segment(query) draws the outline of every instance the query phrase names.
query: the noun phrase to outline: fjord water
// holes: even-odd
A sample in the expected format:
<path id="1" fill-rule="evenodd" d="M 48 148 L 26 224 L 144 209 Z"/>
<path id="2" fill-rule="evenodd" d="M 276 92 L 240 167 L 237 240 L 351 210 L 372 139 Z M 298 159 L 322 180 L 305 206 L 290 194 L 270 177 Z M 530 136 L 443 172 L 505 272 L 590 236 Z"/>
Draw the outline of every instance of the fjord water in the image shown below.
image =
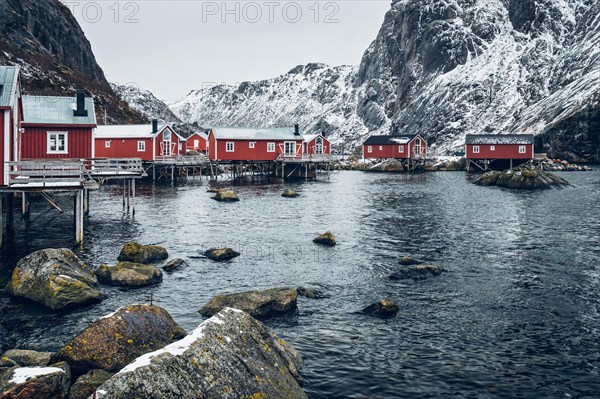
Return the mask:
<path id="1" fill-rule="evenodd" d="M 574 185 L 561 190 L 517 192 L 471 185 L 464 173 L 433 173 L 414 175 L 391 175 L 341 172 L 328 181 L 290 183 L 302 196 L 296 199 L 282 199 L 283 184 L 237 186 L 241 202 L 233 204 L 217 203 L 206 191 L 207 181 L 193 180 L 180 186 L 138 184 L 136 217 L 123 213 L 120 185 L 108 185 L 92 195 L 91 215 L 86 227 L 86 243 L 75 251 L 91 266 L 115 262 L 122 244 L 128 240 L 165 245 L 171 256 L 185 258 L 189 266 L 166 276 L 159 286 L 134 290 L 102 287 L 109 298 L 100 304 L 64 313 L 52 313 L 0 293 L 2 348 L 15 347 L 54 351 L 95 320 L 125 304 L 147 302 L 150 293 L 188 332 L 204 320 L 196 311 L 215 294 L 281 286 L 315 286 L 332 297 L 318 300 L 299 299 L 299 315 L 265 322 L 303 353 L 305 388 L 311 398 L 386 397 L 427 398 L 448 397 L 497 398 L 585 398 L 600 397 L 600 172 L 560 174 Z M 59 214 L 43 203 L 35 200 L 29 220 L 18 218 L 15 239 L 1 252 L 0 285 L 4 286 L 17 259 L 40 248 L 72 246 L 72 213 Z M 437 278 L 419 282 L 388 280 L 405 254 L 445 268 L 448 272 Z M 384 297 L 397 301 L 400 311 L 396 318 L 384 320 L 363 316 L 356 311 Z M 220 264 L 196 257 L 203 249 L 227 245 L 244 253 L 232 263 Z M 312 238 L 329 228 L 337 235 L 338 246 L 332 249 L 313 246 Z M 71 197 L 57 198 L 67 209 L 73 205 Z"/>

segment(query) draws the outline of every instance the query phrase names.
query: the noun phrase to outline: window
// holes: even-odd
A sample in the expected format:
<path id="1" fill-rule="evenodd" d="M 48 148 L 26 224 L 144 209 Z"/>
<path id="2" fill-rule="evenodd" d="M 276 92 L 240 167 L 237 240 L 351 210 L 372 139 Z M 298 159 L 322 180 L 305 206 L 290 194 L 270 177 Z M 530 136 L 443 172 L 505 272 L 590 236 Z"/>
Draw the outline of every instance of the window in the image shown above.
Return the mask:
<path id="1" fill-rule="evenodd" d="M 110 148 L 111 146 L 111 142 L 112 141 L 108 140 L 106 141 L 105 142 L 105 148 Z"/>
<path id="2" fill-rule="evenodd" d="M 400 153 L 404 153 L 404 146 L 402 145 L 399 146 L 399 151 Z"/>
<path id="3" fill-rule="evenodd" d="M 138 140 L 137 145 L 138 152 L 145 152 L 145 141 L 139 141 Z"/>
<path id="4" fill-rule="evenodd" d="M 164 131 L 163 136 L 163 140 L 166 141 L 171 141 L 171 131 L 167 129 L 167 130 Z"/>
<path id="5" fill-rule="evenodd" d="M 193 144 L 195 149 L 198 149 L 199 147 L 199 140 L 194 140 Z"/>
<path id="6" fill-rule="evenodd" d="M 267 143 L 267 152 L 275 152 L 275 144 L 274 142 L 271 142 Z"/>
<path id="7" fill-rule="evenodd" d="M 519 153 L 521 154 L 525 154 L 526 152 L 526 146 L 520 146 L 519 149 Z"/>
<path id="8" fill-rule="evenodd" d="M 47 132 L 47 154 L 68 154 L 68 132 Z"/>
<path id="9" fill-rule="evenodd" d="M 250 149 L 254 149 L 255 148 L 255 144 L 257 143 L 253 142 L 249 142 L 249 147 Z"/>
<path id="10" fill-rule="evenodd" d="M 367 151 L 368 153 L 372 153 L 372 146 L 368 146 Z"/>
<path id="11" fill-rule="evenodd" d="M 226 152 L 234 152 L 234 142 L 226 142 Z"/>
<path id="12" fill-rule="evenodd" d="M 480 147 L 478 146 L 473 146 L 473 153 L 477 153 L 476 154 L 480 153 Z"/>
<path id="13" fill-rule="evenodd" d="M 490 151 L 495 151 L 495 146 L 493 145 L 490 146 Z"/>
<path id="14" fill-rule="evenodd" d="M 383 150 L 383 146 L 379 146 L 379 150 L 382 151 Z"/>

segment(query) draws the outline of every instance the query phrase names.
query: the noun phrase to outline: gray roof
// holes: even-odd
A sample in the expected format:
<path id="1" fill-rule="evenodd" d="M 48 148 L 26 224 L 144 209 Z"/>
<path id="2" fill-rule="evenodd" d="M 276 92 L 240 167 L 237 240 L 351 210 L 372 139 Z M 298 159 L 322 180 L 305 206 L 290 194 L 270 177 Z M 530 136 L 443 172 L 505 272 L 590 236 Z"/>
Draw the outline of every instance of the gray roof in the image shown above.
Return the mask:
<path id="1" fill-rule="evenodd" d="M 152 138 L 158 135 L 168 128 L 183 141 L 187 140 L 180 135 L 168 124 L 159 124 L 157 132 L 153 133 L 152 130 L 152 124 L 138 124 L 136 125 L 99 125 L 96 130 L 95 137 L 99 139 L 108 139 L 131 138 Z"/>
<path id="2" fill-rule="evenodd" d="M 303 136 L 295 136 L 295 127 L 271 128 L 239 128 L 217 127 L 212 129 L 212 131 L 216 139 L 247 140 L 288 140 L 292 141 L 299 140 L 303 140 Z"/>
<path id="3" fill-rule="evenodd" d="M 417 135 L 405 135 L 401 136 L 391 135 L 375 135 L 371 136 L 365 141 L 363 145 L 391 145 L 406 144 L 412 141 Z"/>
<path id="4" fill-rule="evenodd" d="M 74 116 L 73 112 L 76 107 L 76 96 L 70 97 L 42 96 L 23 96 L 23 123 L 48 124 L 68 124 L 91 125 L 96 125 L 96 118 L 93 98 L 87 97 L 85 100 L 85 106 L 89 116 Z"/>
<path id="5" fill-rule="evenodd" d="M 16 66 L 0 66 L 0 107 L 6 107 L 14 105 L 16 87 L 18 82 L 19 72 L 20 68 Z"/>
<path id="6" fill-rule="evenodd" d="M 534 135 L 530 134 L 517 135 L 515 134 L 497 134 L 477 135 L 470 134 L 466 136 L 465 143 L 471 145 L 484 145 L 488 144 L 495 145 L 507 145 L 511 144 L 515 145 L 534 144 Z"/>

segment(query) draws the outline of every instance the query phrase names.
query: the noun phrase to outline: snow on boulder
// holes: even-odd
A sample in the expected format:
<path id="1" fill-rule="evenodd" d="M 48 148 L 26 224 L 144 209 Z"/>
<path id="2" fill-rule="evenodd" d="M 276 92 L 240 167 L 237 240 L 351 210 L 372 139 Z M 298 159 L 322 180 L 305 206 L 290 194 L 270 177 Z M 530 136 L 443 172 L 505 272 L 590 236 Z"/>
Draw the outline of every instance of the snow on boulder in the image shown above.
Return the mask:
<path id="1" fill-rule="evenodd" d="M 70 372 L 67 363 L 61 363 L 48 367 L 16 367 L 0 370 L 0 398 L 5 399 L 25 399 L 29 398 L 42 399 L 54 399 L 67 397 L 70 385 Z"/>
<path id="2" fill-rule="evenodd" d="M 75 375 L 79 376 L 93 369 L 101 369 L 111 372 L 116 372 L 141 355 L 158 349 L 184 336 L 186 332 L 173 320 L 166 310 L 156 306 L 146 305 L 135 305 L 122 308 L 112 314 L 104 317 L 92 324 L 60 350 L 53 358 L 53 360 L 64 360 L 70 365 Z"/>
<path id="3" fill-rule="evenodd" d="M 157 351 L 141 356 L 103 384 L 97 389 L 98 399 L 144 398 L 149 399 L 210 398 L 307 398 L 299 383 L 300 379 L 299 370 L 302 366 L 301 356 L 296 350 L 280 339 L 266 326 L 242 311 L 227 308 L 204 322 L 186 337 Z"/>
<path id="4" fill-rule="evenodd" d="M 51 309 L 62 309 L 101 301 L 105 296 L 96 288 L 98 283 L 94 273 L 69 249 L 44 249 L 32 253 L 19 261 L 14 269 L 11 280 L 6 289 L 11 295 L 25 298 L 42 304 Z"/>

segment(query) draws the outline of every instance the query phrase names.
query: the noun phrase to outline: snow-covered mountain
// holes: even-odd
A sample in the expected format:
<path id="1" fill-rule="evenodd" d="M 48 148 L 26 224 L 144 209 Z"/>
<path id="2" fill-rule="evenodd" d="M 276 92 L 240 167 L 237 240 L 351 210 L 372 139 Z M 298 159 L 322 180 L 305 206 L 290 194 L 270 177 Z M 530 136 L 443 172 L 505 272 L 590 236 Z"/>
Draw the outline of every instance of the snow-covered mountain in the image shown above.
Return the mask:
<path id="1" fill-rule="evenodd" d="M 141 89 L 134 83 L 130 83 L 122 85 L 115 83 L 111 83 L 111 86 L 114 92 L 122 99 L 128 103 L 130 107 L 138 111 L 150 120 L 155 118 L 170 123 L 179 123 L 181 121 L 169 108 L 163 101 L 159 99 L 150 91 Z"/>
<path id="2" fill-rule="evenodd" d="M 267 126 L 300 123 L 305 131 L 326 131 L 336 144 L 355 145 L 370 133 L 421 133 L 427 135 L 435 150 L 442 153 L 461 147 L 466 134 L 489 132 L 534 132 L 550 153 L 576 160 L 600 160 L 600 3 L 596 0 L 394 0 L 377 38 L 366 51 L 359 67 L 330 67 L 320 64 L 300 66 L 280 77 L 259 82 L 246 82 L 234 87 L 224 85 L 190 92 L 185 98 L 168 105 L 180 119 L 206 126 L 222 125 Z"/>

